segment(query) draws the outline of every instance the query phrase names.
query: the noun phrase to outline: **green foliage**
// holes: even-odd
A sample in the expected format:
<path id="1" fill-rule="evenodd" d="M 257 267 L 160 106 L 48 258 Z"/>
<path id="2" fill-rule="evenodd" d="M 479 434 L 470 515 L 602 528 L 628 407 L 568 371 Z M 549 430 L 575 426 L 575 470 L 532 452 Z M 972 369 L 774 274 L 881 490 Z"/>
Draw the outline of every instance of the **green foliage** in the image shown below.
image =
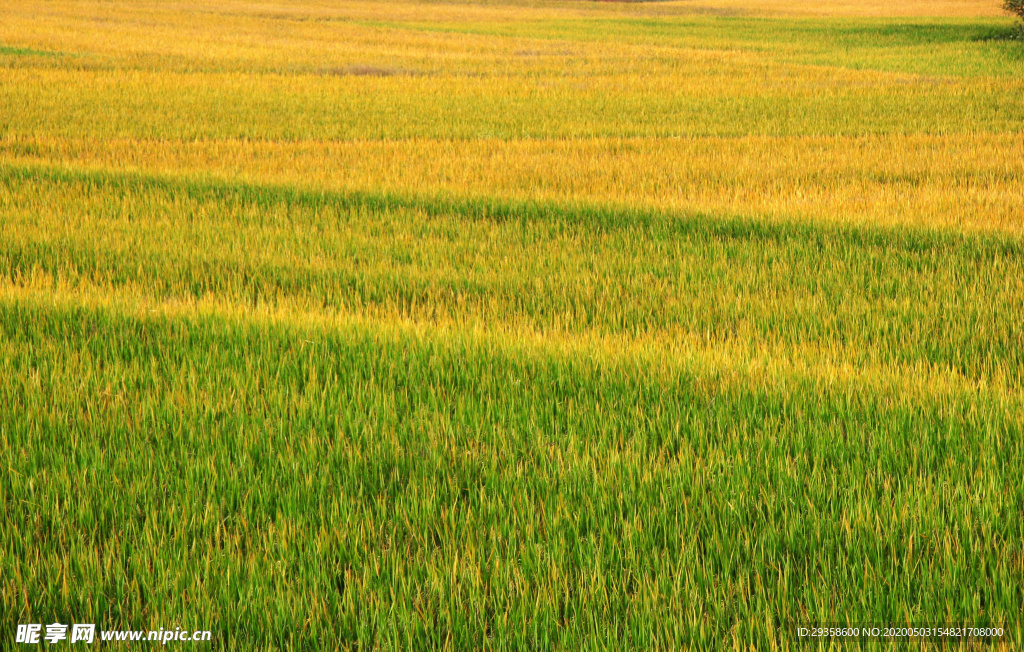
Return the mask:
<path id="1" fill-rule="evenodd" d="M 1021 21 L 1018 25 L 1013 37 L 1018 40 L 1024 40 L 1024 0 L 1005 0 L 1004 5 L 1005 10 L 1017 16 Z"/>

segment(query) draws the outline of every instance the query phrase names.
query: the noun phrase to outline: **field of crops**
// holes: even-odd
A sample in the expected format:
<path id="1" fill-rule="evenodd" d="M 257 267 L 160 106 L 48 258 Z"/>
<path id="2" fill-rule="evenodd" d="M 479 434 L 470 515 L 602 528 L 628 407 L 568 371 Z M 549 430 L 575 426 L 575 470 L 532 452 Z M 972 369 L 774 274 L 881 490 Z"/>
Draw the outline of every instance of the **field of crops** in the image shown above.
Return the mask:
<path id="1" fill-rule="evenodd" d="M 0 4 L 0 644 L 6 650 L 19 623 L 96 623 L 100 629 L 212 629 L 212 649 L 794 649 L 798 624 L 1002 625 L 1006 649 L 1024 646 L 1024 54 L 998 1 L 683 0 L 646 3 L 546 2 L 458 4 L 307 0 L 201 2 L 28 0 Z"/>

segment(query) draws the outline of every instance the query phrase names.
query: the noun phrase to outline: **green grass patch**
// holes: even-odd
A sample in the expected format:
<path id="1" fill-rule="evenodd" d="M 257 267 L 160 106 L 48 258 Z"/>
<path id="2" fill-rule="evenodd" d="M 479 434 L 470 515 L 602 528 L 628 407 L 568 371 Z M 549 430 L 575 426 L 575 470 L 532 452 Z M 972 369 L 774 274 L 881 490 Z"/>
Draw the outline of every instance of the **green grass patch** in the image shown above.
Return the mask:
<path id="1" fill-rule="evenodd" d="M 0 55 L 21 56 L 59 56 L 64 53 L 36 49 L 4 45 L 0 44 Z"/>
<path id="2" fill-rule="evenodd" d="M 724 385 L 703 374 L 654 374 L 642 361 L 615 364 L 485 345 L 457 336 L 384 334 L 361 328 L 334 330 L 201 318 L 129 317 L 111 311 L 0 303 L 0 427 L 2 476 L 4 609 L 23 620 L 100 621 L 107 627 L 215 627 L 218 646 L 503 647 L 603 648 L 756 645 L 791 637 L 794 622 L 837 620 L 903 622 L 937 617 L 1004 624 L 1019 643 L 1024 499 L 1021 414 L 974 395 L 918 404 L 849 387 L 804 385 L 782 392 Z"/>

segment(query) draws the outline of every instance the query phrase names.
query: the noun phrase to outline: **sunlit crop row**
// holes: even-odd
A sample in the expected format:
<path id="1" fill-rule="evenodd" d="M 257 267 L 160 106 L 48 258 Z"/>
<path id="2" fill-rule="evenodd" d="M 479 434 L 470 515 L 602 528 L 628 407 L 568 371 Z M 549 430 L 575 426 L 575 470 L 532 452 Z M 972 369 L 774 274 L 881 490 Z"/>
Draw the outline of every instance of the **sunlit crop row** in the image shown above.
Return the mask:
<path id="1" fill-rule="evenodd" d="M 990 135 L 813 137 L 799 138 L 765 137 L 660 139 L 517 140 L 450 140 L 254 142 L 234 139 L 171 143 L 155 140 L 37 138 L 0 141 L 0 151 L 23 163 L 71 164 L 82 169 L 109 168 L 247 181 L 312 190 L 366 191 L 423 197 L 441 195 L 570 202 L 670 210 L 685 214 L 714 212 L 774 221 L 810 221 L 846 224 L 1020 232 L 1024 225 L 1024 140 L 1017 134 Z"/>

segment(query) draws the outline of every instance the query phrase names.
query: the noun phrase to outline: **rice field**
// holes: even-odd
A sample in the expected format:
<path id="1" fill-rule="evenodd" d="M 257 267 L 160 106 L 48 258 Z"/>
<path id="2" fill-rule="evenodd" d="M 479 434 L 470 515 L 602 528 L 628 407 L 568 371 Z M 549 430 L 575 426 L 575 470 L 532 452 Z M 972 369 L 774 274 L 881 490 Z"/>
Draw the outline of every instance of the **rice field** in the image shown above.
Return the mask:
<path id="1" fill-rule="evenodd" d="M 839 641 L 801 641 L 801 625 L 1001 626 L 1006 634 L 992 649 L 1024 648 L 1024 50 L 998 0 L 811 3 L 807 0 L 671 0 L 664 2 L 485 2 L 25 0 L 0 7 L 0 648 L 13 647 L 19 623 L 93 623 L 104 630 L 211 629 L 210 649 L 780 650 L 845 648 Z M 918 649 L 926 643 L 903 640 L 868 649 Z"/>

